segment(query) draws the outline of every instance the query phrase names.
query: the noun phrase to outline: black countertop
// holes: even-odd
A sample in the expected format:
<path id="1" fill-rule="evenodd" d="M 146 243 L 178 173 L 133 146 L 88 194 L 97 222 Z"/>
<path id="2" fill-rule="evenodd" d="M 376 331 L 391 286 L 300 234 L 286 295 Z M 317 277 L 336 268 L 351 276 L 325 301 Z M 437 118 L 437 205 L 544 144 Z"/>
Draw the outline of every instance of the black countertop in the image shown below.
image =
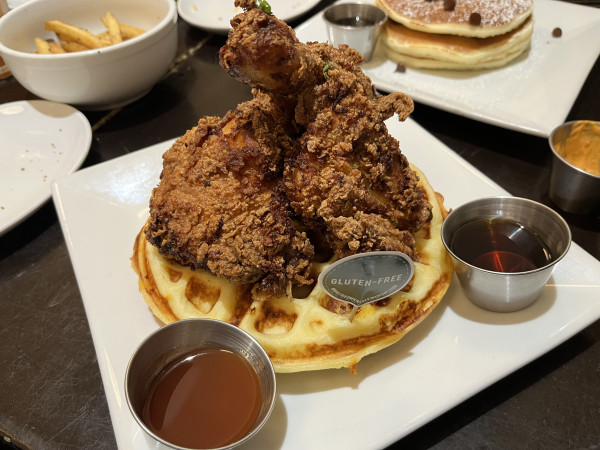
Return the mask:
<path id="1" fill-rule="evenodd" d="M 51 200 L 22 224 L 0 237 L 0 445 L 37 449 L 114 449 L 116 444 L 91 335 L 67 249 Z M 493 385 L 399 441 L 393 448 L 562 448 L 585 449 L 600 448 L 600 325 L 598 321 L 558 347 Z M 84 168 L 182 134 L 205 115 L 222 115 L 250 96 L 249 88 L 231 79 L 218 65 L 217 53 L 225 38 L 196 30 L 179 21 L 179 58 L 174 70 L 141 99 L 125 107 L 112 111 L 85 113 L 93 127 L 93 143 Z M 412 117 L 427 130 L 474 166 L 514 195 L 530 198 L 552 206 L 548 198 L 550 157 L 546 139 L 498 128 L 451 114 L 417 103 Z M 600 61 L 597 60 L 567 119 L 600 119 Z M 574 241 L 600 260 L 600 218 L 561 213 L 571 226 Z M 35 98 L 11 78 L 0 80 L 0 103 Z M 292 24 L 302 23 L 314 10 Z M 332 2 L 323 1 L 318 8 Z"/>

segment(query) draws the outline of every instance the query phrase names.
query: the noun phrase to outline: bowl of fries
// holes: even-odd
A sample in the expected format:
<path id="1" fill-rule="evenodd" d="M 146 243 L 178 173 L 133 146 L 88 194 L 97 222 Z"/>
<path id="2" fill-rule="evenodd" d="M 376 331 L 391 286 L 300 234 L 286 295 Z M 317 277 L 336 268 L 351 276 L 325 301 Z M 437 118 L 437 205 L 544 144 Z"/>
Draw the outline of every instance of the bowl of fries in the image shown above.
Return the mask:
<path id="1" fill-rule="evenodd" d="M 69 104 L 85 110 L 102 110 L 115 108 L 133 102 L 147 93 L 166 73 L 177 52 L 177 14 L 175 0 L 33 0 L 12 10 L 0 19 L 0 54 L 13 75 L 27 90 L 44 99 Z"/>

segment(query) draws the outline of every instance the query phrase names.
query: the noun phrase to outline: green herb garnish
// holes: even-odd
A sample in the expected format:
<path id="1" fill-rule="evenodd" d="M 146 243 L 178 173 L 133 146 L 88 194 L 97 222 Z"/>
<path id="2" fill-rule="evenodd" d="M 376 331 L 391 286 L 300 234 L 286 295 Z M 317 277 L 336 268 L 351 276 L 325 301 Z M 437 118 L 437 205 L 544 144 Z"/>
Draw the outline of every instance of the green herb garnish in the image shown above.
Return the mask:
<path id="1" fill-rule="evenodd" d="M 257 8 L 269 15 L 272 15 L 272 12 L 270 4 L 265 0 L 255 0 L 255 5 L 256 3 Z"/>
<path id="2" fill-rule="evenodd" d="M 323 70 L 323 74 L 326 79 L 329 78 L 328 71 L 331 67 L 332 66 L 331 62 L 329 62 L 324 66 Z"/>

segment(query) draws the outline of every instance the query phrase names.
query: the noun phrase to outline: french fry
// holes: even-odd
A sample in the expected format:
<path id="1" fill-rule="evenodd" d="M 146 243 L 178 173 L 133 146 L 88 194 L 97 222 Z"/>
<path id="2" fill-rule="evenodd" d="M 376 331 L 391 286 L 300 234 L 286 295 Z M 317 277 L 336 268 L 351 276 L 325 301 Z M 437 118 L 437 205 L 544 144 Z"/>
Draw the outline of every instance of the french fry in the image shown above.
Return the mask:
<path id="1" fill-rule="evenodd" d="M 50 52 L 54 54 L 63 53 L 67 52 L 62 48 L 62 46 L 57 43 L 58 42 L 50 41 L 49 44 Z"/>
<path id="2" fill-rule="evenodd" d="M 122 42 L 123 40 L 121 33 L 120 25 L 116 18 L 108 11 L 105 16 L 101 20 L 108 30 L 108 35 L 109 33 L 111 43 L 114 44 Z"/>
<path id="3" fill-rule="evenodd" d="M 46 41 L 40 38 L 35 38 L 37 53 L 46 54 L 84 51 L 109 46 L 137 36 L 144 33 L 144 30 L 131 25 L 121 23 L 116 18 L 109 10 L 104 17 L 100 18 L 107 30 L 95 35 L 87 30 L 58 20 L 50 20 L 44 23 L 44 28 L 49 31 L 53 31 L 61 42 L 59 44 L 52 41 Z"/>
<path id="4" fill-rule="evenodd" d="M 104 42 L 107 46 L 112 44 L 111 39 L 111 38 L 108 31 L 104 31 L 104 32 L 97 34 L 96 36 Z"/>
<path id="5" fill-rule="evenodd" d="M 65 51 L 69 53 L 82 51 L 89 50 L 89 48 L 83 45 L 75 42 L 71 42 L 66 41 L 62 42 L 61 41 L 61 46 Z"/>
<path id="6" fill-rule="evenodd" d="M 144 33 L 144 30 L 127 24 L 119 23 L 121 31 L 121 33 L 124 39 L 130 39 Z"/>
<path id="7" fill-rule="evenodd" d="M 50 49 L 49 42 L 40 38 L 35 37 L 35 43 L 37 51 L 37 53 L 42 54 L 50 54 L 52 53 Z"/>
<path id="8" fill-rule="evenodd" d="M 139 28 L 134 26 L 118 22 L 119 27 L 122 38 L 124 40 L 130 39 L 144 33 L 145 30 Z M 101 19 L 104 25 L 108 28 L 108 25 L 105 17 Z"/>
<path id="9" fill-rule="evenodd" d="M 72 41 L 71 38 L 60 33 L 57 33 L 57 36 L 63 47 L 64 49 L 64 44 L 67 43 L 71 45 L 68 45 L 72 48 L 76 47 L 79 48 L 79 51 L 86 50 L 90 50 L 90 48 L 82 44 Z"/>
<path id="10" fill-rule="evenodd" d="M 52 31 L 60 35 L 62 40 L 72 42 L 76 42 L 92 49 L 99 48 L 105 46 L 103 42 L 93 34 L 86 30 L 57 20 L 51 20 L 46 22 L 44 28 L 49 31 Z"/>

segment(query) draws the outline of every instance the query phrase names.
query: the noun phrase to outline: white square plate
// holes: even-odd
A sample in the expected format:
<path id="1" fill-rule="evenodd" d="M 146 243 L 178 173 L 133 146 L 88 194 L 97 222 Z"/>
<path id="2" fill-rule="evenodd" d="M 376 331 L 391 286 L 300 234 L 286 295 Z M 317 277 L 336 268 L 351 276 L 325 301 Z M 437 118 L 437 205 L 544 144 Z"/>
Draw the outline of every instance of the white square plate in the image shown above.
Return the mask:
<path id="1" fill-rule="evenodd" d="M 415 101 L 479 121 L 533 135 L 547 137 L 553 129 L 565 120 L 600 52 L 600 8 L 588 7 L 561 1 L 545 0 L 535 0 L 533 13 L 534 27 L 530 51 L 503 68 L 481 71 L 444 71 L 407 69 L 404 73 L 396 71 L 397 64 L 387 59 L 378 48 L 371 62 L 363 65 L 363 69 L 378 89 L 387 92 L 401 91 L 412 97 Z M 297 37 L 302 41 L 315 41 L 324 42 L 328 40 L 321 12 L 296 28 Z M 559 38 L 552 37 L 552 30 L 557 27 L 561 28 L 563 35 Z"/>
<path id="2" fill-rule="evenodd" d="M 532 307 L 516 313 L 491 313 L 478 308 L 467 300 L 455 279 L 443 301 L 426 320 L 396 344 L 364 359 L 358 364 L 356 376 L 343 369 L 291 374 L 279 374 L 276 404 L 270 420 L 245 448 L 268 449 L 344 448 L 353 449 L 380 448 L 392 443 L 561 343 L 600 317 L 600 262 L 574 244 L 567 255 L 558 265 L 539 299 Z M 92 334 L 117 441 L 121 449 L 147 449 L 152 447 L 129 412 L 124 395 L 124 376 L 131 354 L 143 339 L 159 326 L 138 291 L 137 278 L 130 265 L 134 239 L 147 218 L 149 197 L 161 171 L 161 154 L 171 146 L 169 141 L 77 172 L 56 182 L 53 187 L 53 196 L 75 271 Z M 506 193 L 409 118 L 404 124 L 390 118 L 387 124 L 409 160 L 423 170 L 433 187 L 444 195 L 446 207 L 454 207 L 475 198 Z"/>

